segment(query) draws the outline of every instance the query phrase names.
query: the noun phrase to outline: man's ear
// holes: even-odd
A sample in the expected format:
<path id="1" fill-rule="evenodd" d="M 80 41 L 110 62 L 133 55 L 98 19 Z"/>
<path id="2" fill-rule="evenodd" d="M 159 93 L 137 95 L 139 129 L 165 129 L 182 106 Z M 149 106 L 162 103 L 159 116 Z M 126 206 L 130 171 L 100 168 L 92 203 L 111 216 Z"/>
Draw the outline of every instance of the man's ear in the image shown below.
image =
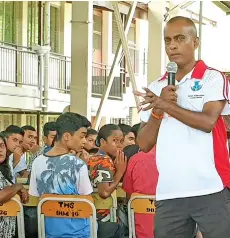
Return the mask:
<path id="1" fill-rule="evenodd" d="M 103 146 L 107 143 L 106 140 L 105 141 L 102 137 L 100 140 L 100 146 Z"/>
<path id="2" fill-rule="evenodd" d="M 65 132 L 62 137 L 65 141 L 66 141 L 70 140 L 71 136 L 72 135 L 68 132 Z"/>
<path id="3" fill-rule="evenodd" d="M 197 49 L 198 49 L 199 45 L 200 45 L 200 41 L 199 37 L 196 37 L 194 41 L 194 48 Z"/>

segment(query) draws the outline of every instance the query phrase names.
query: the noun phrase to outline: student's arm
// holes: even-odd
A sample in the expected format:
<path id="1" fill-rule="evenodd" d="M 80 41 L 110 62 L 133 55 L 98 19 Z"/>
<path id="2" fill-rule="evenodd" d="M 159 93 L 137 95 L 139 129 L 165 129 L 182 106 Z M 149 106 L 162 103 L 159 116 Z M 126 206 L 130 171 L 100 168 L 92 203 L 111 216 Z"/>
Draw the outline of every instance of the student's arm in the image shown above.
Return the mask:
<path id="1" fill-rule="evenodd" d="M 23 189 L 23 186 L 20 184 L 14 184 L 10 186 L 8 186 L 0 190 L 0 203 L 2 203 L 2 204 L 8 201 L 13 197 L 22 189 Z"/>
<path id="2" fill-rule="evenodd" d="M 29 189 L 29 193 L 30 195 L 35 197 L 39 197 L 39 194 L 37 188 L 36 173 L 36 161 L 35 161 L 32 166 L 30 181 Z"/>
<path id="3" fill-rule="evenodd" d="M 98 189 L 98 193 L 101 198 L 105 199 L 109 197 L 110 197 L 110 196 L 117 187 L 123 175 L 122 173 L 118 172 L 117 171 L 113 178 L 113 182 L 109 183 L 98 183 L 97 187 Z"/>
<path id="4" fill-rule="evenodd" d="M 98 193 L 101 198 L 105 199 L 109 197 L 117 187 L 126 169 L 127 163 L 127 159 L 124 154 L 124 153 L 120 151 L 117 154 L 116 160 L 114 161 L 115 169 L 115 174 L 113 177 L 113 173 L 112 169 L 114 169 L 113 165 L 111 165 L 108 159 L 108 163 L 100 166 L 101 169 L 97 171 L 97 175 L 98 175 L 96 179 L 97 183 Z M 104 169 L 103 168 L 104 165 Z"/>
<path id="5" fill-rule="evenodd" d="M 28 178 L 30 173 L 30 171 L 26 170 L 22 170 L 24 171 L 20 171 L 19 173 L 22 178 Z"/>

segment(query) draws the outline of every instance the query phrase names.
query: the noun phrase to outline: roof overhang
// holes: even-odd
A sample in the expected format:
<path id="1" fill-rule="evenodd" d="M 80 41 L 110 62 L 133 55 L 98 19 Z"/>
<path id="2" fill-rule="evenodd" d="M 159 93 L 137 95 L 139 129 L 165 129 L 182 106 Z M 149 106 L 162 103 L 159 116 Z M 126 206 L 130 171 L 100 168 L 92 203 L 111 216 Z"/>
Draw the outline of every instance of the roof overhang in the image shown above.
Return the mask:
<path id="1" fill-rule="evenodd" d="M 226 12 L 227 15 L 230 15 L 230 1 L 213 1 L 213 3 L 225 12 Z"/>

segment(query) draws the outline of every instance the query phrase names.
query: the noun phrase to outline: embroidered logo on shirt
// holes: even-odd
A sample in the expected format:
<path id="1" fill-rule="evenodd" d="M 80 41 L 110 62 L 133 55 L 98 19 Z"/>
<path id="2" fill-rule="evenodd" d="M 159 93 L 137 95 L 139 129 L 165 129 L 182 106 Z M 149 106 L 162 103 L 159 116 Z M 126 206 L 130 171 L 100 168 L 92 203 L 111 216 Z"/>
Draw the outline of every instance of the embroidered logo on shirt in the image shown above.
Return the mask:
<path id="1" fill-rule="evenodd" d="M 199 91 L 202 87 L 203 85 L 200 84 L 200 81 L 195 81 L 193 86 L 191 86 L 192 91 Z"/>

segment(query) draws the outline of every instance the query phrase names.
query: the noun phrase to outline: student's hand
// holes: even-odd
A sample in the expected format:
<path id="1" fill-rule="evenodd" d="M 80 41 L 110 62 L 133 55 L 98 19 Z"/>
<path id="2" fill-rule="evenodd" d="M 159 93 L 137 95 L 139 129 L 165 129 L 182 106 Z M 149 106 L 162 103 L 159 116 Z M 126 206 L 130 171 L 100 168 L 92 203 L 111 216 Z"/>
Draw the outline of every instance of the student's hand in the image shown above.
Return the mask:
<path id="1" fill-rule="evenodd" d="M 30 153 L 31 151 L 34 155 L 40 148 L 39 145 L 35 144 L 34 145 L 29 147 Z"/>
<path id="2" fill-rule="evenodd" d="M 25 203 L 23 204 L 28 203 L 29 199 L 29 195 L 27 190 L 23 187 L 18 193 L 19 197 L 20 196 L 22 203 Z"/>
<path id="3" fill-rule="evenodd" d="M 13 156 L 14 160 L 13 161 L 14 167 L 19 163 L 20 159 L 23 154 L 22 148 L 20 147 L 16 147 L 13 153 Z"/>
<path id="4" fill-rule="evenodd" d="M 10 186 L 13 188 L 17 191 L 17 194 L 22 188 L 23 190 L 23 185 L 21 184 L 14 184 Z"/>
<path id="5" fill-rule="evenodd" d="M 116 172 L 121 174 L 122 176 L 125 173 L 127 165 L 127 158 L 124 153 L 123 151 L 117 151 L 117 153 L 116 158 L 114 162 L 116 170 Z"/>
<path id="6" fill-rule="evenodd" d="M 85 150 L 83 149 L 82 151 L 77 153 L 77 156 L 81 159 L 87 164 L 89 160 L 89 153 Z"/>

